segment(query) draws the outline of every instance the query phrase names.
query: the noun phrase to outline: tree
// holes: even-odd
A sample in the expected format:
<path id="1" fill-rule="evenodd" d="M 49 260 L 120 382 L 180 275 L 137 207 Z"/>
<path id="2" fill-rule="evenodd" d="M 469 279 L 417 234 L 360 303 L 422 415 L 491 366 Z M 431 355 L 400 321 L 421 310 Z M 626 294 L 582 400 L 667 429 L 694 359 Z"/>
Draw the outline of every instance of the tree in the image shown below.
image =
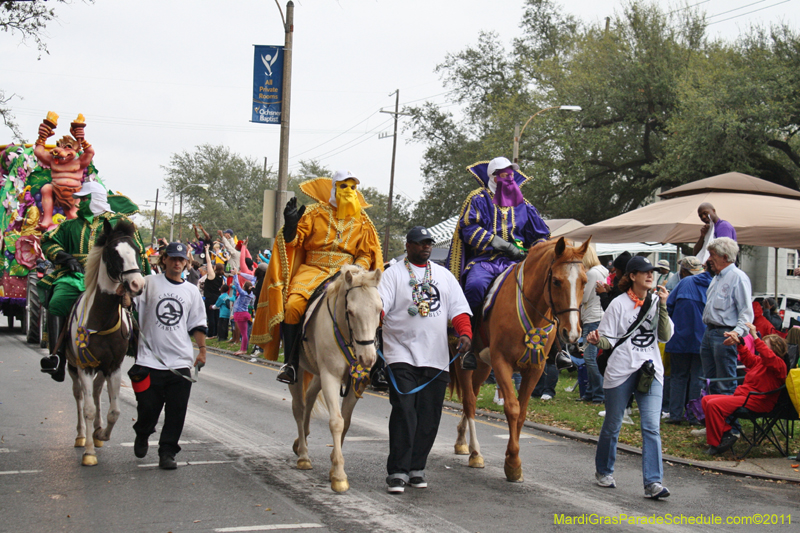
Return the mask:
<path id="1" fill-rule="evenodd" d="M 179 191 L 188 185 L 202 183 L 210 186 L 207 190 L 197 187 L 188 187 L 183 193 L 183 231 L 185 238 L 189 235 L 191 223 L 200 223 L 215 238 L 217 230 L 233 229 L 239 238 L 249 238 L 251 253 L 266 248 L 270 245 L 269 240 L 261 236 L 263 201 L 263 190 L 276 188 L 276 174 L 270 169 L 266 171 L 255 159 L 244 157 L 223 146 L 206 145 L 197 146 L 192 153 L 186 151 L 171 156 L 169 165 L 162 167 L 167 173 L 167 183 L 171 191 Z"/>
<path id="2" fill-rule="evenodd" d="M 27 1 L 7 0 L 0 0 L 0 31 L 20 36 L 23 43 L 30 38 L 36 44 L 40 57 L 42 53 L 48 53 L 47 46 L 42 36 L 47 24 L 57 19 L 54 7 L 50 7 L 46 4 L 46 0 L 31 0 Z M 15 95 L 6 96 L 5 92 L 0 88 L 0 116 L 15 138 L 22 141 L 22 135 L 17 125 L 8 103 Z M 55 3 L 70 3 L 70 0 L 55 0 Z"/>
<path id="3" fill-rule="evenodd" d="M 154 210 L 150 209 L 141 210 L 136 219 L 136 226 L 140 233 L 143 243 L 147 246 L 153 243 L 153 222 Z M 159 238 L 168 238 L 171 225 L 171 212 L 160 208 L 158 212 L 158 217 L 155 235 Z M 195 237 L 190 229 L 191 237 Z"/>
<path id="4" fill-rule="evenodd" d="M 796 136 L 800 104 L 800 48 L 796 34 L 785 28 L 752 32 L 734 45 L 706 38 L 704 14 L 690 8 L 666 13 L 655 4 L 633 1 L 605 25 L 582 23 L 567 15 L 552 0 L 527 0 L 521 23 L 522 34 L 507 51 L 493 33 L 480 34 L 476 45 L 446 57 L 438 68 L 455 101 L 464 108 L 458 117 L 429 103 L 410 109 L 412 138 L 427 146 L 422 167 L 426 190 L 414 213 L 429 225 L 456 213 L 467 191 L 477 186 L 464 168 L 468 164 L 511 153 L 514 127 L 546 107 L 577 104 L 583 109 L 578 115 L 548 110 L 529 123 L 520 142 L 520 167 L 532 179 L 523 192 L 547 217 L 576 218 L 588 224 L 619 214 L 649 201 L 656 190 L 730 170 L 746 171 L 774 182 L 797 188 L 800 153 Z"/>

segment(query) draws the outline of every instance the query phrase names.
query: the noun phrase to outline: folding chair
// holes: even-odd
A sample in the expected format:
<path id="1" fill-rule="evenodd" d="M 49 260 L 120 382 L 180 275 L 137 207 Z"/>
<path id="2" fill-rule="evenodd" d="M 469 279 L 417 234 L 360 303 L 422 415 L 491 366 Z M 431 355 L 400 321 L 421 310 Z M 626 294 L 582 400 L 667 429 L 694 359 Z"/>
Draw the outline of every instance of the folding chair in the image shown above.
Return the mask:
<path id="1" fill-rule="evenodd" d="M 750 392 L 745 399 L 745 403 L 734 412 L 732 416 L 741 419 L 749 420 L 753 426 L 752 433 L 741 432 L 742 438 L 747 442 L 748 446 L 742 454 L 733 454 L 739 459 L 745 458 L 752 449 L 767 440 L 785 457 L 789 457 L 789 441 L 794 435 L 794 422 L 800 420 L 797 412 L 790 398 L 785 384 L 770 392 Z M 771 394 L 779 394 L 778 400 L 773 409 L 766 413 L 752 411 L 746 407 L 751 396 L 764 396 Z M 789 370 L 797 365 L 797 352 L 787 353 L 785 361 Z"/>

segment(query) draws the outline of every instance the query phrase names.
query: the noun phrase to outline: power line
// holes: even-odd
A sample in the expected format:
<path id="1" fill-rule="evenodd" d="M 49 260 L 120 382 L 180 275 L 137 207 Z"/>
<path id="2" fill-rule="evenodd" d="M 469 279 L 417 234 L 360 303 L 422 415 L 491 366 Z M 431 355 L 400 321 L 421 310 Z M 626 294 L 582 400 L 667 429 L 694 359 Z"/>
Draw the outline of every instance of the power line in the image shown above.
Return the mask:
<path id="1" fill-rule="evenodd" d="M 357 123 L 351 127 L 343 131 L 331 138 L 309 149 L 294 155 L 290 156 L 289 159 L 295 159 L 298 157 L 318 148 L 332 141 L 350 131 L 361 124 L 365 122 L 378 113 L 378 111 L 375 111 L 363 120 Z"/>
<path id="2" fill-rule="evenodd" d="M 783 0 L 783 1 L 748 12 L 737 15 L 724 19 L 712 22 L 708 24 L 709 26 L 715 24 L 723 22 L 737 18 L 754 13 L 768 9 L 791 1 L 792 0 Z"/>
<path id="3" fill-rule="evenodd" d="M 699 2 L 698 3 L 680 8 L 675 9 L 669 12 L 668 11 L 668 15 L 692 8 L 702 4 L 708 3 L 711 0 L 703 0 Z"/>
<path id="4" fill-rule="evenodd" d="M 708 15 L 710 16 L 707 18 L 711 18 L 719 16 L 736 11 L 767 1 L 768 0 L 758 0 L 758 1 L 738 7 L 730 10 L 712 15 Z"/>

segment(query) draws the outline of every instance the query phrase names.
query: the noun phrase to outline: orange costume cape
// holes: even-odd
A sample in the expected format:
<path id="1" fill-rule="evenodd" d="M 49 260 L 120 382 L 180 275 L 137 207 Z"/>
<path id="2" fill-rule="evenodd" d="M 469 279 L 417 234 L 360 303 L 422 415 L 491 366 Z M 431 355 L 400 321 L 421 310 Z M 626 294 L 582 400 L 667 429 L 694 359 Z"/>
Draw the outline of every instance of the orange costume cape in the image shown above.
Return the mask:
<path id="1" fill-rule="evenodd" d="M 297 236 L 292 243 L 285 243 L 282 228 L 278 231 L 264 283 L 257 306 L 251 341 L 263 348 L 265 359 L 276 361 L 278 357 L 280 342 L 279 327 L 285 316 L 285 305 L 291 293 L 302 294 L 307 300 L 319 284 L 337 272 L 344 264 L 355 264 L 368 270 L 383 269 L 383 260 L 379 237 L 373 223 L 364 210 L 369 206 L 359 190 L 357 192 L 362 208 L 360 215 L 340 220 L 336 218 L 336 208 L 329 203 L 332 183 L 330 178 L 316 178 L 300 184 L 301 191 L 319 203 L 309 205 L 298 224 Z"/>

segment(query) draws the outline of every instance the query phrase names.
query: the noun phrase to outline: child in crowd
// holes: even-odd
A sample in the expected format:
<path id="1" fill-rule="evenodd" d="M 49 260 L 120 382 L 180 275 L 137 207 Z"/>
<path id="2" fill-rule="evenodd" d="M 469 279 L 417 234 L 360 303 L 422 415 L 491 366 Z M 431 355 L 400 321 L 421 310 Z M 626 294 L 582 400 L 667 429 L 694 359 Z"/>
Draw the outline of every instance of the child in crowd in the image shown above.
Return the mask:
<path id="1" fill-rule="evenodd" d="M 213 308 L 219 310 L 219 315 L 217 332 L 219 341 L 226 341 L 228 337 L 229 326 L 231 314 L 231 310 L 234 301 L 233 288 L 228 287 L 227 292 L 222 292 L 216 302 Z"/>

